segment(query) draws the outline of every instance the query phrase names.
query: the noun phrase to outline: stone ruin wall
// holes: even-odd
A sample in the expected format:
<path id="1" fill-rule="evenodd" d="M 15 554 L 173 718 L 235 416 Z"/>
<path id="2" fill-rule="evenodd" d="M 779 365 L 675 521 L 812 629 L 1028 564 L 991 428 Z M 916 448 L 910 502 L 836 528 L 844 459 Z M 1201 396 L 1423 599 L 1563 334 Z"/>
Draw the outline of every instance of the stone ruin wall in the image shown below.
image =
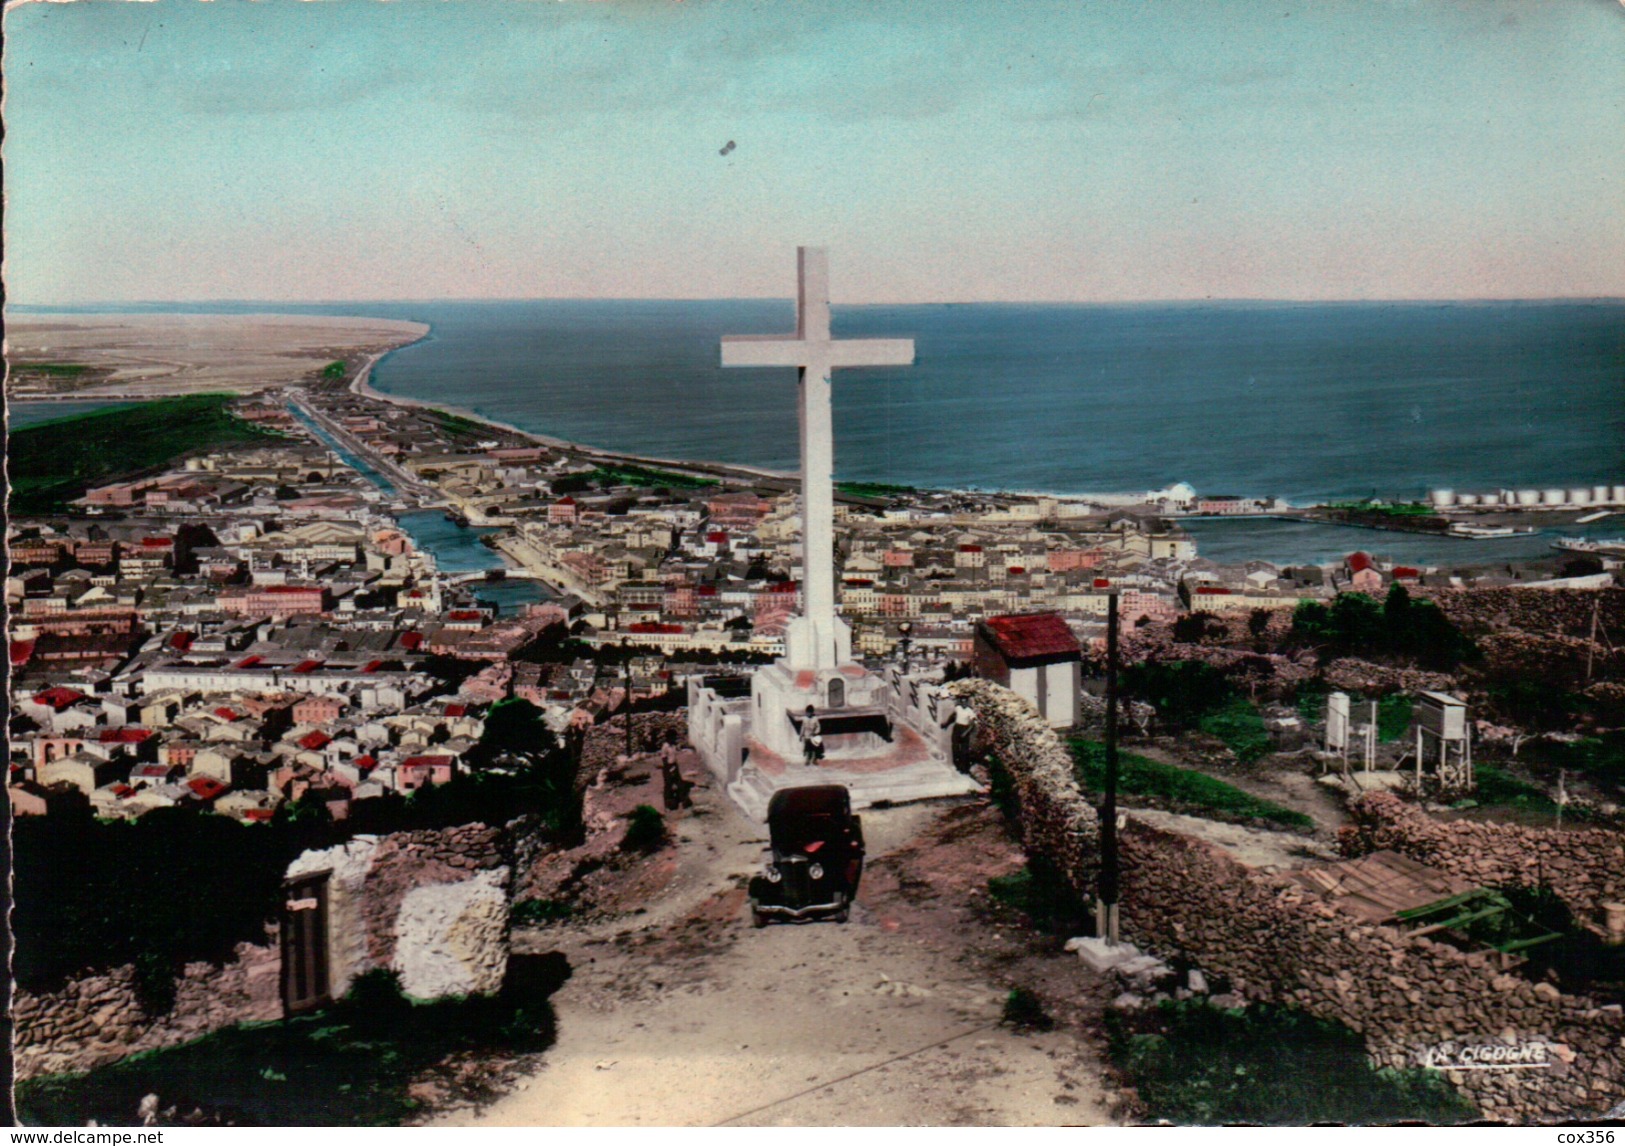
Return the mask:
<path id="1" fill-rule="evenodd" d="M 148 1016 L 136 999 L 134 967 L 130 964 L 72 980 L 56 991 L 37 994 L 14 988 L 15 1070 L 19 1081 L 50 1074 L 85 1071 L 142 1052 L 178 1045 L 242 1022 L 275 1020 L 282 1017 L 280 986 L 281 957 L 277 947 L 239 943 L 233 960 L 221 967 L 205 962 L 189 963 L 178 981 L 174 1008 L 160 1016 Z"/>
<path id="2" fill-rule="evenodd" d="M 1232 988 L 1251 1000 L 1289 1005 L 1321 1018 L 1336 1020 L 1366 1037 L 1368 1053 L 1379 1066 L 1414 1066 L 1419 1055 L 1443 1043 L 1467 1045 L 1535 1039 L 1550 1044 L 1551 1068 L 1453 1071 L 1446 1076 L 1488 1116 L 1523 1121 L 1601 1114 L 1625 1097 L 1625 1021 L 1620 1010 L 1500 972 L 1488 957 L 1357 921 L 1292 881 L 1248 868 L 1201 841 L 1147 826 L 1130 818 L 1120 837 L 1122 872 L 1121 920 L 1125 935 L 1165 958 L 1182 959 L 1231 981 Z M 1082 894 L 1092 893 L 1098 856 L 1098 817 L 1073 780 L 1070 752 L 1022 698 L 988 681 L 966 680 L 948 686 L 977 710 L 983 744 L 1004 763 L 1015 785 L 1024 846 L 1055 863 Z M 1623 869 L 1603 840 L 1550 845 L 1574 860 L 1575 872 L 1564 885 L 1577 895 L 1603 896 Z M 1385 820 L 1386 835 L 1369 837 L 1372 847 L 1390 847 L 1443 867 L 1433 835 L 1421 829 L 1435 821 L 1408 808 L 1409 818 Z M 1511 836 L 1499 845 L 1514 854 L 1504 862 L 1520 864 L 1532 841 Z M 1414 826 L 1415 848 L 1434 847 L 1428 856 L 1406 850 L 1404 833 L 1395 824 Z M 1461 831 L 1460 850 L 1464 857 L 1477 841 Z M 1386 793 L 1376 802 L 1405 806 Z"/>
<path id="3" fill-rule="evenodd" d="M 330 972 L 335 997 L 341 995 L 358 972 L 372 966 L 396 966 L 403 941 L 410 954 L 399 967 L 405 989 L 421 996 L 499 989 L 506 967 L 507 879 L 503 831 L 475 824 L 447 829 L 396 833 L 373 840 L 364 837 L 301 857 L 290 870 L 335 870 L 330 886 L 330 933 L 345 947 L 341 928 L 352 924 L 348 950 L 335 950 Z M 74 978 L 54 992 L 13 991 L 16 1077 L 21 1080 L 48 1074 L 89 1070 L 141 1052 L 178 1045 L 239 1023 L 282 1019 L 281 956 L 273 926 L 264 945 L 240 943 L 227 964 L 189 963 L 178 980 L 175 1005 L 162 1015 L 147 1015 L 136 997 L 131 964 Z M 347 893 L 342 867 L 347 859 L 359 894 Z"/>

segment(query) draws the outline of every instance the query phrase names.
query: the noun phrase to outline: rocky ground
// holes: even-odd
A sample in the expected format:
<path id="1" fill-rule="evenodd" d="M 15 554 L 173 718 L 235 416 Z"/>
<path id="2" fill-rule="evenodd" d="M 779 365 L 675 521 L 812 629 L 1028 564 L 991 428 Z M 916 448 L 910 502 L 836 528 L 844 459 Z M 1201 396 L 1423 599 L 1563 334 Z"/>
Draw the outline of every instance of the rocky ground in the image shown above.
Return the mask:
<path id="1" fill-rule="evenodd" d="M 586 910 L 575 918 L 517 933 L 515 951 L 566 959 L 571 976 L 552 998 L 558 1021 L 558 1043 L 509 1078 L 505 1095 L 482 1105 L 441 1111 L 436 1125 L 1027 1125 L 1111 1122 L 1117 1100 L 1093 1042 L 1101 1010 L 1117 989 L 987 896 L 987 879 L 1019 869 L 1023 860 L 995 811 L 981 801 L 906 806 L 863 813 L 870 858 L 851 922 L 750 927 L 744 885 L 761 861 L 766 831 L 743 817 L 714 787 L 697 787 L 694 808 L 668 816 L 674 842 L 649 856 L 628 857 L 613 851 L 626 813 L 639 802 L 659 805 L 658 777 L 651 765 L 635 763 L 588 792 L 589 859 L 561 857 L 551 862 L 556 891 Z M 1051 1031 L 1018 1031 L 1000 1023 L 1006 996 L 1017 985 L 1036 993 L 1056 1022 Z"/>

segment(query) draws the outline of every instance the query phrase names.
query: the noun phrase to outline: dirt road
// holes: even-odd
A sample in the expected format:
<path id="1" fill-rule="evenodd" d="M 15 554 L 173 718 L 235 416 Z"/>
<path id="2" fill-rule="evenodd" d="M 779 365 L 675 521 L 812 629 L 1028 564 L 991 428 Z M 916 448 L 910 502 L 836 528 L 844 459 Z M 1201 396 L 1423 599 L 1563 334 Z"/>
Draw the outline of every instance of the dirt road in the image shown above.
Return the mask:
<path id="1" fill-rule="evenodd" d="M 971 926 L 967 903 L 996 874 L 1020 863 L 1003 838 L 989 838 L 982 809 L 907 807 L 864 814 L 871 861 L 851 922 L 750 927 L 742 885 L 760 862 L 763 834 L 714 792 L 699 791 L 697 809 L 676 820 L 675 873 L 640 915 L 600 924 L 555 926 L 520 935 L 516 950 L 563 953 L 573 975 L 553 997 L 560 1036 L 538 1069 L 485 1109 L 450 1111 L 441 1125 L 823 1125 L 846 1124 L 1015 1125 L 1103 1122 L 1108 1118 L 1093 1052 L 1068 1029 L 1022 1035 L 998 1024 L 1006 992 L 1029 954 L 1018 939 Z M 1038 958 L 1050 974 L 1079 975 L 1072 958 L 1051 953 Z M 968 816 L 974 820 L 965 831 L 950 825 Z"/>

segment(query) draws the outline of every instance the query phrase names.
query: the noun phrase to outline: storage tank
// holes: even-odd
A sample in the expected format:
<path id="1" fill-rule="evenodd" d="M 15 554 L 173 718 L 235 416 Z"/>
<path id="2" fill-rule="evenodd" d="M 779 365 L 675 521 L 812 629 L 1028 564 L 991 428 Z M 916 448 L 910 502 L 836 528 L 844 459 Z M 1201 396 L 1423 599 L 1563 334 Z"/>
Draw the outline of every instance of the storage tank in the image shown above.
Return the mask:
<path id="1" fill-rule="evenodd" d="M 1430 495 L 1432 503 L 1436 508 L 1444 508 L 1454 505 L 1457 497 L 1451 489 L 1437 489 L 1432 491 Z"/>
<path id="2" fill-rule="evenodd" d="M 1610 498 L 1609 487 L 1605 485 L 1597 485 L 1592 487 L 1591 496 L 1591 500 L 1593 504 L 1605 504 L 1609 502 Z"/>
<path id="3" fill-rule="evenodd" d="M 1490 506 L 1501 504 L 1501 494 L 1498 492 L 1490 492 L 1480 495 L 1479 501 L 1481 505 Z"/>
<path id="4" fill-rule="evenodd" d="M 1517 504 L 1521 506 L 1535 506 L 1540 504 L 1540 496 L 1539 491 L 1530 489 L 1521 489 L 1516 492 Z"/>
<path id="5" fill-rule="evenodd" d="M 1571 504 L 1578 505 L 1588 505 L 1591 501 L 1591 492 L 1589 488 L 1576 488 L 1569 491 L 1568 499 Z"/>
<path id="6" fill-rule="evenodd" d="M 1479 499 L 1477 495 L 1464 493 L 1457 496 L 1457 504 L 1461 506 L 1472 506 L 1477 504 Z"/>
<path id="7" fill-rule="evenodd" d="M 1615 485 L 1611 487 L 1611 501 L 1617 504 L 1625 504 L 1625 485 Z"/>
<path id="8" fill-rule="evenodd" d="M 1562 489 L 1545 489 L 1541 495 L 1541 505 L 1546 506 L 1560 506 L 1565 504 L 1566 492 Z"/>

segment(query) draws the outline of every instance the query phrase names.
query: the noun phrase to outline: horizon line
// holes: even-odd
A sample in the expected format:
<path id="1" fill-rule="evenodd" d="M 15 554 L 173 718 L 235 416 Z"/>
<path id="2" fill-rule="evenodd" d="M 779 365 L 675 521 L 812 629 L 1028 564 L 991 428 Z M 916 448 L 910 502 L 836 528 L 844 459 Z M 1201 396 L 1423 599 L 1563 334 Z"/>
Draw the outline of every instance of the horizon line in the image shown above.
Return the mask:
<path id="1" fill-rule="evenodd" d="M 1625 303 L 1625 295 L 1596 295 L 1482 296 L 1420 296 L 1377 298 L 1330 297 L 1310 298 L 1255 296 L 1208 296 L 1103 300 L 1067 299 L 985 299 L 830 303 L 836 307 L 1017 306 L 1124 306 L 1238 304 L 1283 305 L 1393 305 L 1397 304 L 1478 305 L 1529 303 Z M 532 296 L 436 296 L 381 298 L 310 299 L 203 298 L 195 299 L 146 299 L 31 302 L 5 301 L 4 311 L 169 306 L 316 306 L 544 302 L 794 302 L 793 295 L 687 296 L 536 295 Z"/>

